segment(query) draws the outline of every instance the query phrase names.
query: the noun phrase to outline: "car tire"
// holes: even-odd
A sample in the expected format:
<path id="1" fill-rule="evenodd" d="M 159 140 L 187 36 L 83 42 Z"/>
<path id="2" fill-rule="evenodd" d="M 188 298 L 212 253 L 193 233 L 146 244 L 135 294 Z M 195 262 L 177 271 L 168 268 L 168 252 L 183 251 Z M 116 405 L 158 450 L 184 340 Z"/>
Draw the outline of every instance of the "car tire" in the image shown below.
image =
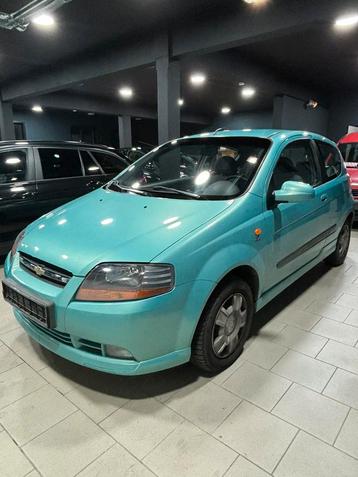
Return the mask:
<path id="1" fill-rule="evenodd" d="M 335 251 L 329 256 L 324 261 L 330 266 L 336 267 L 342 265 L 346 258 L 348 251 L 350 243 L 351 231 L 351 221 L 347 220 L 344 224 L 340 232 L 338 237 Z"/>
<path id="2" fill-rule="evenodd" d="M 222 371 L 234 363 L 242 352 L 250 330 L 253 318 L 254 310 L 254 300 L 252 290 L 246 282 L 240 279 L 236 278 L 227 282 L 214 293 L 207 304 L 200 319 L 193 339 L 192 346 L 191 362 L 203 371 L 211 374 L 215 374 Z"/>

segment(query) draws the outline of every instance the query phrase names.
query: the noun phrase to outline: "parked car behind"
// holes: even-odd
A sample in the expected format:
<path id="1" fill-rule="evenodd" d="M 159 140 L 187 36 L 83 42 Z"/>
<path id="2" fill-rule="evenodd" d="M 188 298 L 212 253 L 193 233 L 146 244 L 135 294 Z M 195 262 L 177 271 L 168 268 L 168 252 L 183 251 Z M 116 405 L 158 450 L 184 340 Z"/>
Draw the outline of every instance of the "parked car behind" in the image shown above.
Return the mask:
<path id="1" fill-rule="evenodd" d="M 351 184 L 353 197 L 355 201 L 355 220 L 358 220 L 358 133 L 351 133 L 346 135 L 339 141 L 338 146 L 340 150 L 347 169 L 348 173 L 350 177 Z"/>
<path id="2" fill-rule="evenodd" d="M 55 208 L 69 201 L 87 193 L 103 185 L 129 165 L 125 160 L 106 147 L 70 142 L 1 141 L 0 146 L 0 255 L 5 254 L 10 248 L 17 234 L 28 224 L 37 218 Z"/>
<path id="3" fill-rule="evenodd" d="M 5 299 L 14 306 L 17 320 L 30 336 L 48 349 L 76 363 L 103 371 L 120 374 L 139 374 L 157 371 L 191 361 L 206 372 L 219 372 L 232 364 L 241 353 L 256 312 L 305 273 L 323 260 L 336 267 L 345 261 L 350 241 L 353 201 L 347 173 L 336 145 L 319 135 L 292 131 L 254 130 L 250 131 L 226 131 L 180 139 L 166 143 L 137 161 L 105 186 L 42 217 L 20 233 L 5 263 L 3 289 Z"/>

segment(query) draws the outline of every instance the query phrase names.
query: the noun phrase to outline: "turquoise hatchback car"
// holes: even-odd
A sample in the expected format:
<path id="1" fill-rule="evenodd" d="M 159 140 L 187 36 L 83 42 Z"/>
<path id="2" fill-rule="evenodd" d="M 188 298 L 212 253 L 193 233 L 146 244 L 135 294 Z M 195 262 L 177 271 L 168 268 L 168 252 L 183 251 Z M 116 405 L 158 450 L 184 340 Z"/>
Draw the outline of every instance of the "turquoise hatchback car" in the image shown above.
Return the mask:
<path id="1" fill-rule="evenodd" d="M 52 352 L 81 365 L 110 373 L 130 375 L 153 372 L 191 361 L 206 372 L 219 372 L 233 363 L 241 353 L 255 313 L 307 271 L 323 260 L 334 266 L 342 264 L 348 251 L 353 213 L 353 201 L 348 177 L 339 152 L 334 143 L 319 135 L 303 132 L 268 130 L 217 131 L 171 141 L 155 149 L 137 161 L 104 187 L 59 208 L 35 221 L 19 235 L 5 263 L 4 298 L 14 306 L 16 318 L 30 336 Z"/>

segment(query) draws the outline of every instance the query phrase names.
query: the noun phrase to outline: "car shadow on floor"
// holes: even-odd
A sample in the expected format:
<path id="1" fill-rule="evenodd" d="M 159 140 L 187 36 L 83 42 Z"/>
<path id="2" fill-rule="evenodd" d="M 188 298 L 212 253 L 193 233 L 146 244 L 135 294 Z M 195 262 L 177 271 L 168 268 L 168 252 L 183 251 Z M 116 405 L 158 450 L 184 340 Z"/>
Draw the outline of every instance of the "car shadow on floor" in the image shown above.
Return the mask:
<path id="1" fill-rule="evenodd" d="M 196 388 L 206 384 L 210 376 L 204 375 L 190 364 L 148 375 L 130 377 L 113 375 L 95 371 L 72 363 L 44 349 L 40 351 L 38 345 L 32 342 L 34 352 L 42 354 L 41 359 L 45 361 L 51 369 L 71 382 L 102 393 L 127 399 L 141 399 L 160 396 L 169 395 L 183 388 L 194 386 Z M 263 327 L 279 313 L 325 275 L 330 270 L 323 262 L 307 273 L 256 314 L 251 336 L 257 335 Z"/>

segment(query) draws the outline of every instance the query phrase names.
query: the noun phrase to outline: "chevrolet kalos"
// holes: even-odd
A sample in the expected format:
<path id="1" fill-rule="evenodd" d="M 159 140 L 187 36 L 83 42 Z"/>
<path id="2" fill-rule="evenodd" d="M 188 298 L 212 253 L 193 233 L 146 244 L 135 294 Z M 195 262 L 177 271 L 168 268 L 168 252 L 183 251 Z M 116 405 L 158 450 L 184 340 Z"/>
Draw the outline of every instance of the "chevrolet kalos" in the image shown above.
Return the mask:
<path id="1" fill-rule="evenodd" d="M 267 130 L 244 130 L 209 133 L 170 141 L 144 156 L 103 187 L 44 215 L 19 234 L 5 262 L 3 288 L 4 298 L 13 305 L 16 319 L 32 338 L 56 354 L 81 365 L 110 373 L 130 375 L 153 372 L 191 361 L 206 372 L 216 373 L 230 366 L 241 353 L 255 313 L 296 280 L 322 260 L 333 266 L 342 265 L 348 251 L 353 213 L 353 201 L 348 177 L 339 152 L 334 143 L 319 135 L 305 132 Z"/>

